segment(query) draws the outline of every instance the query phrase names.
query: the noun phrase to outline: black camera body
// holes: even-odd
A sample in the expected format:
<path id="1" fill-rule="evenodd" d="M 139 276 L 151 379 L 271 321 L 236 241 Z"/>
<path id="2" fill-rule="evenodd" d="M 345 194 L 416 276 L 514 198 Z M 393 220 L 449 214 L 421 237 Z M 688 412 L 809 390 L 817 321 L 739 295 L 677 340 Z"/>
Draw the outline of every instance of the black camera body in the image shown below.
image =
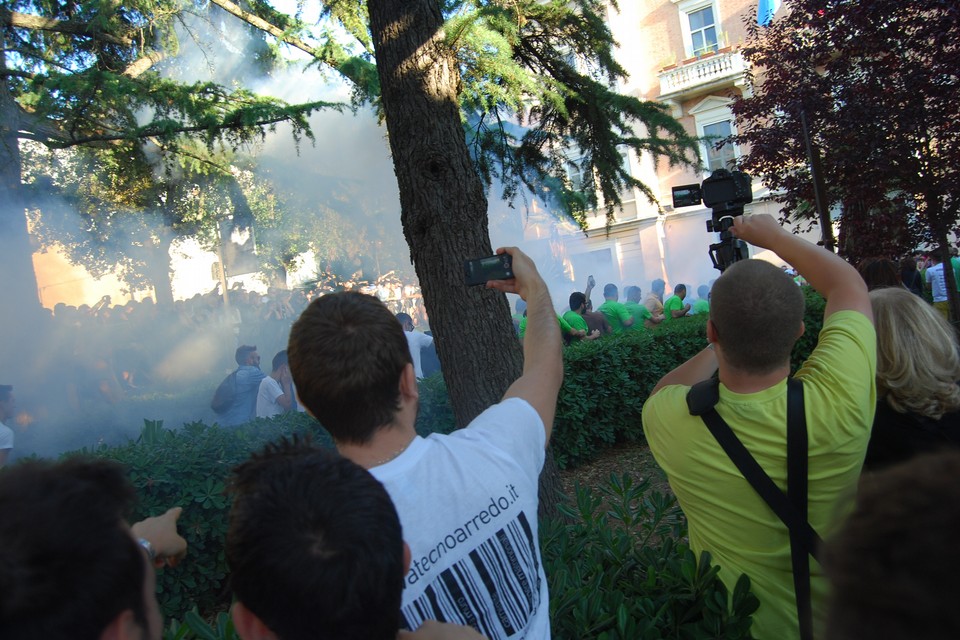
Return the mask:
<path id="1" fill-rule="evenodd" d="M 749 257 L 746 243 L 734 237 L 730 231 L 734 217 L 743 214 L 743 207 L 753 201 L 750 175 L 739 171 L 731 172 L 725 169 L 717 169 L 699 185 L 695 184 L 673 187 L 672 191 L 674 208 L 703 204 L 712 210 L 712 219 L 707 221 L 707 232 L 720 234 L 720 242 L 710 245 L 709 254 L 715 268 L 722 272 L 735 262 Z"/>
<path id="2" fill-rule="evenodd" d="M 514 278 L 512 267 L 512 256 L 506 253 L 464 261 L 464 271 L 465 283 L 469 286 L 483 285 L 490 280 L 505 280 Z"/>

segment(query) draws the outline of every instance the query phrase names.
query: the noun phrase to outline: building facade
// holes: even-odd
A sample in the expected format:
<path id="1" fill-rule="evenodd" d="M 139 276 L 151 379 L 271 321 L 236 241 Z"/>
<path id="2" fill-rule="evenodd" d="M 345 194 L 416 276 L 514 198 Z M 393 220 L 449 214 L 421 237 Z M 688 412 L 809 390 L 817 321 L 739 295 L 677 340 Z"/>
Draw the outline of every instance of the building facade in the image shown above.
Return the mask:
<path id="1" fill-rule="evenodd" d="M 609 9 L 608 22 L 619 45 L 617 58 L 630 75 L 618 90 L 641 99 L 664 103 L 692 136 L 719 140 L 737 131 L 730 107 L 735 97 L 750 92 L 746 62 L 739 51 L 746 40 L 745 20 L 754 19 L 757 0 L 639 0 L 629 3 L 621 2 L 619 12 Z M 565 260 L 578 287 L 589 273 L 596 273 L 599 288 L 607 281 L 622 285 L 639 285 L 646 295 L 652 279 L 661 278 L 667 282 L 668 293 L 676 283 L 685 283 L 692 292 L 719 276 L 708 255 L 708 246 L 718 241 L 717 234 L 707 232 L 706 225 L 712 214 L 703 206 L 672 208 L 671 187 L 700 182 L 718 167 L 731 169 L 742 151 L 729 145 L 719 148 L 712 144 L 701 144 L 702 170 L 698 171 L 672 166 L 624 149 L 624 160 L 633 176 L 651 187 L 658 199 L 659 207 L 633 188 L 623 194 L 623 204 L 609 230 L 603 206 L 588 218 L 588 231 L 566 235 Z M 756 179 L 753 184 L 754 200 L 745 211 L 780 214 L 776 203 L 760 201 L 768 192 Z M 578 177 L 571 175 L 573 185 Z"/>

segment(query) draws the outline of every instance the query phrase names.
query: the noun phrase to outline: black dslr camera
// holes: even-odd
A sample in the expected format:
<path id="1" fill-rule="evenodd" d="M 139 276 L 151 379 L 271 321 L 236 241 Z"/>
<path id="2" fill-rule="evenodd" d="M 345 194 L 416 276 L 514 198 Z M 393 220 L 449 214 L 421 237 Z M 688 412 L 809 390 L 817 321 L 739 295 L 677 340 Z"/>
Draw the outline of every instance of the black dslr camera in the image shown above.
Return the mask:
<path id="1" fill-rule="evenodd" d="M 673 187 L 672 192 L 674 208 L 703 204 L 712 210 L 712 219 L 707 222 L 707 232 L 720 234 L 720 242 L 710 245 L 709 254 L 715 268 L 722 272 L 735 262 L 749 257 L 746 243 L 734 237 L 730 230 L 735 216 L 742 215 L 744 205 L 752 202 L 751 177 L 745 173 L 737 171 L 731 172 L 725 169 L 717 169 L 699 185 L 695 184 Z"/>

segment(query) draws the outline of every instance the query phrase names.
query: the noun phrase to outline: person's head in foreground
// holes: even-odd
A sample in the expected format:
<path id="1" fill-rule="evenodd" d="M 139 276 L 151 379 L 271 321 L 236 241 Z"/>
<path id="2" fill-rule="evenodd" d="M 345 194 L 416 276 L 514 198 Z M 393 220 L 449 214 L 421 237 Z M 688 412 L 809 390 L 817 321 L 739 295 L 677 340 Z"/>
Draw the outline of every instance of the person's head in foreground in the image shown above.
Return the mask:
<path id="1" fill-rule="evenodd" d="M 895 411 L 902 413 L 914 413 L 937 420 L 944 414 L 960 409 L 960 388 L 956 385 L 960 377 L 960 361 L 956 333 L 944 317 L 925 301 L 901 286 L 871 290 L 870 295 L 877 335 L 877 392 Z"/>
<path id="2" fill-rule="evenodd" d="M 399 518 L 385 488 L 363 468 L 331 451 L 318 448 L 300 440 L 271 445 L 235 470 L 231 490 L 234 500 L 230 516 L 226 553 L 231 572 L 230 580 L 236 600 L 232 615 L 237 629 L 243 639 L 278 638 L 282 640 L 328 639 L 393 640 L 399 631 L 401 595 L 405 571 L 405 554 Z M 388 312 L 387 316 L 399 331 L 399 325 Z"/>
<path id="3" fill-rule="evenodd" d="M 74 458 L 58 464 L 42 461 L 28 461 L 0 473 L 0 636 L 5 640 L 159 640 L 163 629 L 155 592 L 155 573 L 125 519 L 136 497 L 121 467 L 112 462 Z"/>
<path id="4" fill-rule="evenodd" d="M 832 596 L 825 637 L 829 640 L 862 640 L 882 638 L 886 640 L 952 640 L 960 637 L 960 609 L 957 605 L 957 572 L 960 567 L 960 546 L 956 543 L 960 526 L 960 452 L 951 451 L 916 458 L 878 473 L 865 476 L 858 494 L 855 509 L 839 533 L 826 544 L 824 563 L 832 584 Z"/>

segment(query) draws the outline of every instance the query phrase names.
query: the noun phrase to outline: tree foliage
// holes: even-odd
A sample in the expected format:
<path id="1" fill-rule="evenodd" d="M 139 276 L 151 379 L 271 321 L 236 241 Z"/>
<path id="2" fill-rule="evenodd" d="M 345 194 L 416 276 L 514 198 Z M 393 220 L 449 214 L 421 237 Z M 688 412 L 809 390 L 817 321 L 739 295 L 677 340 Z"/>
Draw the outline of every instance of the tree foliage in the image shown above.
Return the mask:
<path id="1" fill-rule="evenodd" d="M 505 196 L 510 200 L 526 188 L 583 222 L 585 213 L 603 203 L 611 220 L 627 187 L 636 187 L 654 203 L 653 190 L 629 173 L 621 155 L 629 148 L 638 154 L 651 153 L 672 165 L 697 163 L 700 146 L 661 104 L 618 93 L 616 84 L 626 79 L 626 72 L 614 58 L 615 42 L 606 21 L 608 12 L 616 12 L 616 4 L 593 0 L 519 0 L 454 0 L 435 4 L 443 22 L 433 44 L 446 50 L 455 58 L 459 74 L 456 93 L 474 167 L 488 186 L 496 179 L 502 184 Z M 292 32 L 296 37 L 269 31 L 292 45 L 315 56 L 318 61 L 353 83 L 355 103 L 371 102 L 380 107 L 381 83 L 369 77 L 376 62 L 366 3 L 359 0 L 337 0 L 324 3 L 324 14 L 339 28 L 311 32 L 301 23 Z M 577 191 L 570 188 L 566 170 L 573 165 L 587 180 Z M 250 11 L 266 21 L 272 16 L 270 7 L 257 4 Z M 232 14 L 240 15 L 239 7 L 228 0 L 212 0 Z M 349 34 L 349 41 L 337 41 L 336 34 Z"/>
<path id="2" fill-rule="evenodd" d="M 921 240 L 943 246 L 960 213 L 960 4 L 938 0 L 903 2 L 892 0 L 786 0 L 787 14 L 763 28 L 752 23 L 743 54 L 758 71 L 753 94 L 736 100 L 733 107 L 740 133 L 736 142 L 750 146 L 741 168 L 761 178 L 783 203 L 786 216 L 812 218 L 814 199 L 800 117 L 806 115 L 813 141 L 822 152 L 828 205 L 842 208 L 840 251 L 854 262 L 871 255 L 896 257 L 914 249 Z"/>

